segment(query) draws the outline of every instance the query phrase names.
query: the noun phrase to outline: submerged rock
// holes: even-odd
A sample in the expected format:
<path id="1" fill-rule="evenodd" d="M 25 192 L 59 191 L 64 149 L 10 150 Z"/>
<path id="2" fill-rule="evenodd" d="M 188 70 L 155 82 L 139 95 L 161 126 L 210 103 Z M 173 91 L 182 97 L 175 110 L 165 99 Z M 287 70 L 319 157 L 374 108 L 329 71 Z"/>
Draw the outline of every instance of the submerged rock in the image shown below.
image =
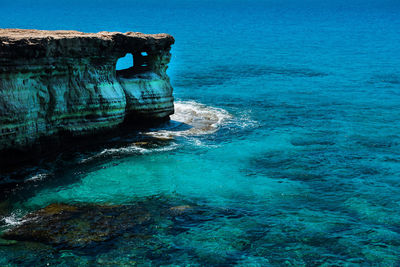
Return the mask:
<path id="1" fill-rule="evenodd" d="M 16 244 L 17 241 L 13 240 L 7 240 L 0 238 L 0 246 L 8 246 Z"/>
<path id="2" fill-rule="evenodd" d="M 25 151 L 29 148 L 37 152 L 39 148 L 46 150 L 61 143 L 66 138 L 93 135 L 100 137 L 98 133 L 128 126 L 138 127 L 160 120 L 166 120 L 174 111 L 172 89 L 166 71 L 170 56 L 170 48 L 174 41 L 172 36 L 165 34 L 146 34 L 130 32 L 125 33 L 113 32 L 85 33 L 74 31 L 48 31 L 9 29 L 0 29 L 0 154 L 3 164 L 17 160 L 23 153 L 18 154 L 14 151 Z M 124 70 L 116 70 L 116 61 L 123 56 L 130 52 L 133 56 L 132 67 Z"/>
<path id="3" fill-rule="evenodd" d="M 180 206 L 176 206 L 172 207 L 169 209 L 171 213 L 171 214 L 178 215 L 184 214 L 186 212 L 191 210 L 192 208 L 191 206 L 187 205 L 182 205 Z"/>
<path id="4" fill-rule="evenodd" d="M 82 248 L 90 246 L 94 246 L 100 242 L 106 241 L 124 233 L 129 232 L 135 234 L 143 234 L 150 229 L 145 227 L 152 219 L 149 212 L 142 208 L 135 206 L 105 206 L 99 205 L 77 206 L 62 204 L 52 204 L 28 215 L 23 218 L 23 223 L 4 233 L 2 238 L 7 240 L 30 241 L 34 241 L 57 246 L 71 248 L 77 247 Z"/>
<path id="5" fill-rule="evenodd" d="M 85 249 L 92 250 L 99 246 L 105 247 L 112 246 L 119 239 L 125 239 L 139 247 L 160 244 L 159 236 L 176 236 L 186 232 L 195 227 L 208 222 L 222 218 L 240 218 L 244 215 L 241 211 L 197 205 L 193 203 L 169 202 L 155 198 L 127 205 L 100 205 L 96 204 L 72 205 L 55 203 L 29 214 L 22 218 L 20 223 L 5 231 L 0 237 L 4 240 L 10 240 L 34 242 L 38 242 L 62 249 Z"/>

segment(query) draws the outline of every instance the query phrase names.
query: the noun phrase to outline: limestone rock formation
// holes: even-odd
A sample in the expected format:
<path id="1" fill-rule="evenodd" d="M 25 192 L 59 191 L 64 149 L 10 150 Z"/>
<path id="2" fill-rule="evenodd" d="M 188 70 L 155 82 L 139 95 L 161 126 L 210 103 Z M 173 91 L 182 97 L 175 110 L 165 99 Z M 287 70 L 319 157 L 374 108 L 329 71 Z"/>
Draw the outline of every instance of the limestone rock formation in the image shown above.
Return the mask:
<path id="1" fill-rule="evenodd" d="M 39 145 L 42 149 L 46 144 L 42 138 L 66 136 L 82 136 L 90 134 L 97 134 L 104 130 L 115 129 L 124 123 L 132 125 L 165 119 L 173 112 L 173 103 L 172 88 L 166 73 L 167 65 L 170 60 L 170 48 L 174 41 L 172 36 L 165 34 L 146 34 L 131 32 L 124 33 L 114 32 L 85 33 L 74 31 L 47 31 L 12 29 L 0 29 L 0 156 L 10 150 L 25 150 Z M 123 57 L 130 52 L 134 58 L 133 67 L 116 72 L 116 63 L 119 58 Z"/>

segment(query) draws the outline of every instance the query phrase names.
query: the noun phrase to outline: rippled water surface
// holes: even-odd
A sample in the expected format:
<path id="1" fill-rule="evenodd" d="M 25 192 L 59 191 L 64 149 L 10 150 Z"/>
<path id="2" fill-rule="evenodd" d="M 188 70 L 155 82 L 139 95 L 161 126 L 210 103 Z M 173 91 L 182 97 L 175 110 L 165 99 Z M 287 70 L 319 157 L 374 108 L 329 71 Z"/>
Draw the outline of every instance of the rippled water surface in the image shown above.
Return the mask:
<path id="1" fill-rule="evenodd" d="M 0 1 L 1 27 L 52 29 L 74 29 L 84 31 L 139 31 L 149 33 L 166 32 L 174 35 L 176 42 L 169 70 L 176 100 L 174 114 L 169 123 L 116 138 L 100 147 L 60 154 L 56 159 L 22 169 L 13 174 L 2 174 L 6 183 L 0 184 L 0 230 L 5 231 L 28 225 L 23 242 L 0 239 L 0 266 L 30 266 L 157 265 L 258 266 L 330 266 L 355 265 L 400 266 L 400 18 L 400 4 L 396 1 L 267 1 L 177 1 L 103 1 Z"/>

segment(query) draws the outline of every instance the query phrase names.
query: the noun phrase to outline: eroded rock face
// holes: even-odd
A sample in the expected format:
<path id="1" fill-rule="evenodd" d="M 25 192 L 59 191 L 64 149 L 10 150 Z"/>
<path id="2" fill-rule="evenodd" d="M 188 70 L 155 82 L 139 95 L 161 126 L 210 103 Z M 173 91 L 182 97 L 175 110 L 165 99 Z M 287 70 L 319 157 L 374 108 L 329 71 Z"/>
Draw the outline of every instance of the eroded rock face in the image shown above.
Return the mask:
<path id="1" fill-rule="evenodd" d="M 174 41 L 172 36 L 165 34 L 152 35 L 130 32 L 125 33 L 111 32 L 87 33 L 72 31 L 46 31 L 11 29 L 0 29 L 0 153 L 12 149 L 24 149 L 38 144 L 43 137 L 67 135 L 74 136 L 82 136 L 116 128 L 122 124 L 139 124 L 168 118 L 173 112 L 172 88 L 166 73 L 167 65 L 170 59 L 170 48 Z M 116 61 L 123 56 L 130 52 L 134 57 L 133 67 L 116 72 Z M 47 146 L 43 142 L 39 146 Z"/>

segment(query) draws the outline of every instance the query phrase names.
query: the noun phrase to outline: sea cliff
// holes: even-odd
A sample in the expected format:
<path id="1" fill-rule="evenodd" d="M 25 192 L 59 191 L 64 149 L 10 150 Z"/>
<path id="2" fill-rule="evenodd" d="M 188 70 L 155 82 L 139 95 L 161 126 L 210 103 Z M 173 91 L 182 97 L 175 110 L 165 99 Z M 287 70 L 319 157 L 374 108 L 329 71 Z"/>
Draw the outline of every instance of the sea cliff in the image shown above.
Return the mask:
<path id="1" fill-rule="evenodd" d="M 172 90 L 166 71 L 170 58 L 170 48 L 174 41 L 172 36 L 165 34 L 146 34 L 131 32 L 124 33 L 114 32 L 85 33 L 74 31 L 47 31 L 12 29 L 0 29 L 0 153 L 3 163 L 9 158 L 16 155 L 15 151 L 44 150 L 48 144 L 60 142 L 64 136 L 72 137 L 91 136 L 125 126 L 139 127 L 144 124 L 167 119 L 174 111 Z M 123 57 L 130 52 L 133 56 L 132 68 L 116 71 L 116 63 L 119 58 Z"/>

